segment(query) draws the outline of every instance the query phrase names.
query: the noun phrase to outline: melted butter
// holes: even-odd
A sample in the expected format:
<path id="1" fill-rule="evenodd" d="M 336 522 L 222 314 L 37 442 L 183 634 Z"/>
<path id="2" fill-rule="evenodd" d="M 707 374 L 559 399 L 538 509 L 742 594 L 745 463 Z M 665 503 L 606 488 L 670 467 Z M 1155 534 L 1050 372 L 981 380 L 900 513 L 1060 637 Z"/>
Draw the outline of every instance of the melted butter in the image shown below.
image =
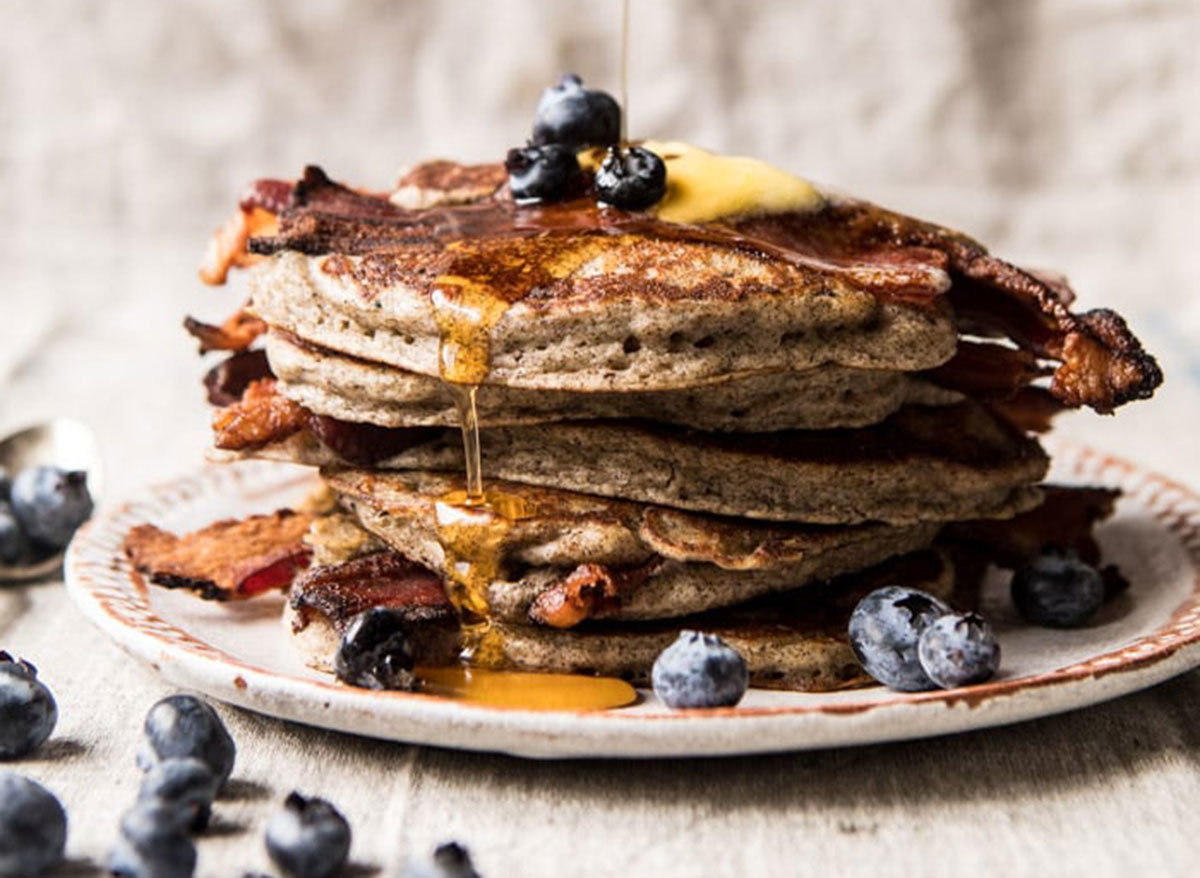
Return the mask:
<path id="1" fill-rule="evenodd" d="M 823 205 L 824 199 L 811 183 L 757 159 L 715 154 L 683 142 L 646 141 L 643 145 L 663 158 L 667 168 L 667 191 L 664 198 L 649 211 L 667 222 L 696 224 L 757 214 L 812 211 Z"/>
<path id="2" fill-rule="evenodd" d="M 667 190 L 664 198 L 646 212 L 666 222 L 695 225 L 766 214 L 815 211 L 824 205 L 824 199 L 812 183 L 757 159 L 717 154 L 684 142 L 647 140 L 639 144 L 663 158 L 667 173 Z M 593 171 L 604 158 L 604 150 L 588 149 L 579 154 L 580 165 Z"/>
<path id="3" fill-rule="evenodd" d="M 567 710 L 578 711 L 615 709 L 635 703 L 638 697 L 635 689 L 628 683 L 617 678 L 491 670 L 451 666 L 432 668 L 418 668 L 416 672 L 423 685 L 423 692 L 489 706 L 539 710 Z"/>

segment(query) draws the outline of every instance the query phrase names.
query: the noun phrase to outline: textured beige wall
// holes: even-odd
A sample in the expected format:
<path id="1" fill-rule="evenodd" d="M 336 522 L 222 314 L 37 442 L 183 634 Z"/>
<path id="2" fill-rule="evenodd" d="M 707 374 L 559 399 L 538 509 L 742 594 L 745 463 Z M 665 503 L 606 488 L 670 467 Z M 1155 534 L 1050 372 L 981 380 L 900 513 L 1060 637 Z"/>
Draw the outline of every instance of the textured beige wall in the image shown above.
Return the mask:
<path id="1" fill-rule="evenodd" d="M 159 228 L 165 215 L 221 212 L 231 192 L 256 173 L 285 174 L 312 160 L 350 178 L 382 184 L 400 163 L 431 153 L 486 160 L 524 137 L 539 89 L 567 68 L 616 91 L 620 0 L 443 0 L 439 2 L 328 2 L 8 0 L 0 33 L 1 190 L 6 218 L 16 209 L 54 215 L 70 204 L 74 222 L 123 222 Z M 822 180 L 867 192 L 961 188 L 985 191 L 1114 192 L 1200 179 L 1199 6 L 1189 0 L 777 0 L 773 3 L 633 0 L 630 120 L 633 135 L 680 136 L 719 148 L 757 154 Z"/>
<path id="2" fill-rule="evenodd" d="M 173 328 L 181 309 L 220 311 L 226 301 L 195 286 L 190 264 L 245 182 L 259 175 L 292 175 L 310 161 L 357 183 L 385 186 L 404 162 L 432 155 L 488 160 L 525 138 L 538 91 L 566 69 L 616 90 L 620 0 L 456 0 L 332 2 L 9 0 L 0 3 L 0 254 L 7 268 L 0 284 L 0 375 L 22 367 L 35 345 L 73 335 L 93 347 L 97 358 L 153 356 L 161 365 L 150 378 L 175 393 L 195 368 Z M 1170 430 L 1174 411 L 1200 406 L 1199 299 L 1193 266 L 1200 221 L 1200 4 L 1193 0 L 772 0 L 767 2 L 632 0 L 631 134 L 680 137 L 730 151 L 760 155 L 802 174 L 964 228 L 1012 258 L 1067 271 L 1089 303 L 1112 304 L 1131 316 L 1168 366 L 1168 389 L 1138 419 L 1102 422 L 1101 444 L 1135 444 L 1148 425 L 1175 443 L 1167 461 L 1190 467 L 1190 447 Z M 39 390 L 23 398 L 20 384 L 0 402 L 0 423 L 52 407 Z M 34 370 L 70 372 L 69 365 L 39 362 Z M 144 327 L 159 327 L 170 339 L 148 340 Z"/>

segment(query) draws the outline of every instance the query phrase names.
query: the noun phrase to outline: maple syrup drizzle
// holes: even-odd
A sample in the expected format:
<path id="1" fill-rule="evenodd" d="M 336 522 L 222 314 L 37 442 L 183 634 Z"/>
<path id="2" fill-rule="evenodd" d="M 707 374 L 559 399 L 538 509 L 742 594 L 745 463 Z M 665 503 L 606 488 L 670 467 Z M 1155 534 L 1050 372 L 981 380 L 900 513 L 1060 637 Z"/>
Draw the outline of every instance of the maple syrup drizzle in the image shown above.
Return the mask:
<path id="1" fill-rule="evenodd" d="M 469 507 L 486 505 L 482 478 L 480 432 L 478 420 L 477 395 L 479 389 L 478 385 L 452 385 L 463 441 L 465 464 L 466 484 L 464 504 Z"/>
<path id="2" fill-rule="evenodd" d="M 530 504 L 521 497 L 496 490 L 484 491 L 481 500 L 473 502 L 465 490 L 448 492 L 435 503 L 435 517 L 439 541 L 443 547 L 449 595 L 462 617 L 464 634 L 464 658 L 475 664 L 493 667 L 499 665 L 502 657 L 499 643 L 490 626 L 490 613 L 487 593 L 490 586 L 501 574 L 506 540 L 515 522 L 531 514 Z"/>
<path id="3" fill-rule="evenodd" d="M 416 673 L 422 682 L 423 692 L 489 706 L 541 710 L 603 710 L 624 707 L 635 703 L 638 698 L 636 690 L 627 682 L 618 678 L 596 677 L 573 674 L 555 674 L 494 670 L 472 667 L 419 667 Z"/>

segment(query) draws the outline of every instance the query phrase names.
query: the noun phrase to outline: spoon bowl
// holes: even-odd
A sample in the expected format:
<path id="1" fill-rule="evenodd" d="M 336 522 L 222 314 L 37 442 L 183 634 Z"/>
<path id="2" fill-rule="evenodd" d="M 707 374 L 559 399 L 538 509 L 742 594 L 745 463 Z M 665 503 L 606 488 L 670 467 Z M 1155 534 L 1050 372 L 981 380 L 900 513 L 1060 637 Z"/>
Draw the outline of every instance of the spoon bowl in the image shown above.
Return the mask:
<path id="1" fill-rule="evenodd" d="M 51 421 L 25 428 L 0 440 L 0 466 L 6 468 L 11 476 L 30 466 L 49 465 L 68 470 L 84 470 L 87 474 L 87 486 L 95 506 L 99 506 L 104 486 L 104 468 L 99 444 L 93 432 L 81 422 L 68 418 L 58 418 Z M 64 550 L 29 564 L 0 565 L 0 582 L 13 582 L 48 576 L 60 568 L 63 558 Z"/>

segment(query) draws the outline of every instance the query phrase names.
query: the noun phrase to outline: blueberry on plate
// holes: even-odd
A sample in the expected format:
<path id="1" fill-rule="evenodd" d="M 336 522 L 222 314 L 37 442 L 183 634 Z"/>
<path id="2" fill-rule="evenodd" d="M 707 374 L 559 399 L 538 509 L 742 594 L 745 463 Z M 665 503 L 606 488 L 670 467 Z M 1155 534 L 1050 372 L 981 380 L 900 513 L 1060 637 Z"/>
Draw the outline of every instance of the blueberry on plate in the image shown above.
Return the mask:
<path id="1" fill-rule="evenodd" d="M 918 657 L 922 667 L 930 679 L 941 688 L 948 689 L 982 683 L 994 676 L 1000 664 L 1000 647 L 989 624 L 981 617 L 973 613 L 962 614 L 950 613 L 929 624 L 921 635 L 918 644 Z"/>
<path id="2" fill-rule="evenodd" d="M 1057 628 L 1077 627 L 1085 624 L 1092 618 L 1103 602 L 1105 593 L 1103 577 L 1094 567 L 1080 560 L 1075 551 L 1047 546 L 1040 556 L 1014 573 L 1011 582 L 1011 593 L 1014 604 L 1022 617 L 1033 624 Z"/>
<path id="3" fill-rule="evenodd" d="M 590 145 L 607 145 L 617 143 L 620 137 L 621 125 L 621 108 L 615 99 L 604 91 L 585 88 L 580 77 L 573 73 L 562 76 L 558 85 L 544 89 L 536 110 L 532 141 L 536 145 L 561 144 L 573 149 Z"/>
<path id="4" fill-rule="evenodd" d="M 398 690 L 413 691 L 418 685 L 413 672 L 414 660 L 404 617 L 401 613 L 381 606 L 364 611 L 352 619 L 341 639 L 334 663 L 337 679 L 353 686 L 378 690 Z"/>
<path id="5" fill-rule="evenodd" d="M 734 706 L 741 700 L 748 686 L 748 668 L 741 654 L 717 636 L 686 630 L 680 633 L 677 639 L 658 656 L 652 668 L 652 686 L 657 696 L 671 709 L 709 708 Z"/>
<path id="6" fill-rule="evenodd" d="M 75 531 L 92 513 L 93 503 L 87 488 L 87 474 L 82 471 L 67 471 L 51 466 L 35 466 L 21 471 L 12 482 L 11 503 L 22 529 L 30 540 L 55 549 L 61 549 L 67 545 Z"/>
<path id="7" fill-rule="evenodd" d="M 560 201 L 582 186 L 582 173 L 576 154 L 573 150 L 556 144 L 509 149 L 505 163 L 511 194 L 520 203 L 534 203 Z"/>
<path id="8" fill-rule="evenodd" d="M 469 852 L 465 847 L 455 842 L 438 845 L 431 857 L 408 861 L 401 878 L 481 878 L 474 868 Z"/>
<path id="9" fill-rule="evenodd" d="M 219 781 L 207 763 L 192 757 L 163 759 L 145 773 L 138 794 L 139 800 L 158 800 L 183 810 L 186 815 L 188 829 L 200 832 L 207 827 L 213 803 L 218 791 Z"/>
<path id="10" fill-rule="evenodd" d="M 146 772 L 161 761 L 174 758 L 194 757 L 206 763 L 223 786 L 231 774 L 236 754 L 235 744 L 215 710 L 208 704 L 193 696 L 180 694 L 162 699 L 151 708 L 145 719 L 143 745 L 138 754 L 138 765 Z"/>
<path id="11" fill-rule="evenodd" d="M 662 159 L 650 150 L 637 146 L 620 149 L 610 148 L 594 177 L 594 187 L 597 199 L 601 204 L 627 210 L 643 210 L 658 202 L 666 192 L 666 167 Z"/>
<path id="12" fill-rule="evenodd" d="M 285 801 L 283 809 L 272 815 L 266 830 L 265 839 L 267 851 L 274 864 L 290 878 L 329 878 L 339 872 L 346 863 L 351 841 L 351 831 L 348 823 L 333 805 L 323 799 L 305 797 L 293 791 Z"/>
<path id="13" fill-rule="evenodd" d="M 872 591 L 858 603 L 851 615 L 849 625 L 849 638 L 852 649 L 866 672 L 882 684 L 899 691 L 919 691 L 934 688 L 934 683 L 922 667 L 918 655 L 918 642 L 925 629 L 936 620 L 950 612 L 949 606 L 936 597 L 919 590 L 897 586 L 889 586 Z"/>
<path id="14" fill-rule="evenodd" d="M 118 838 L 109 854 L 109 872 L 118 878 L 190 878 L 194 873 L 197 857 L 196 848 L 186 829 L 188 815 L 185 810 L 157 799 L 145 799 L 140 801 L 122 815 Z"/>
<path id="15" fill-rule="evenodd" d="M 43 873 L 62 859 L 66 841 L 67 825 L 66 813 L 55 796 L 34 781 L 14 773 L 0 773 L 0 876 L 33 876 Z"/>
<path id="16" fill-rule="evenodd" d="M 37 669 L 28 662 L 15 660 L 6 652 L 0 650 L 0 758 L 7 759 L 25 756 L 40 747 L 50 736 L 57 722 L 58 714 L 56 702 L 50 691 L 37 677 Z"/>
<path id="17" fill-rule="evenodd" d="M 26 554 L 27 542 L 14 511 L 9 503 L 5 500 L 0 500 L 0 563 L 7 564 L 15 564 Z"/>

